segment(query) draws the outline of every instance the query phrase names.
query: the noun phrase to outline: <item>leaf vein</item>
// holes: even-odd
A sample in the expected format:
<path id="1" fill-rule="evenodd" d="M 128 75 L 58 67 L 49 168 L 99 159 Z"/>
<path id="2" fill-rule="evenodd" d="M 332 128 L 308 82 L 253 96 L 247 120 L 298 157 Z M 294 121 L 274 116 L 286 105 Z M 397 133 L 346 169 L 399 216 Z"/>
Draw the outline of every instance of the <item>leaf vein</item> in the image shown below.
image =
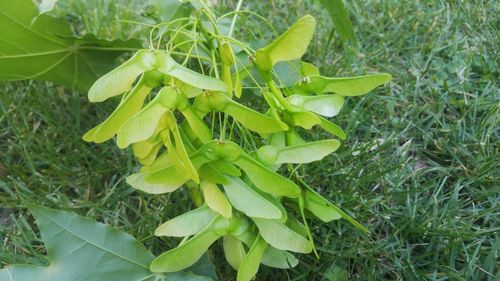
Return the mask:
<path id="1" fill-rule="evenodd" d="M 45 217 L 60 227 L 65 231 L 79 239 L 85 241 L 91 245 L 102 250 L 103 251 L 111 254 L 115 256 L 128 262 L 149 270 L 149 267 L 139 263 L 126 257 L 125 257 L 103 247 L 75 233 L 65 226 L 64 226 L 57 221 L 51 217 L 43 213 L 39 213 L 39 215 L 41 215 Z"/>
<path id="2" fill-rule="evenodd" d="M 17 24 L 27 30 L 47 40 L 59 45 L 63 46 L 67 46 L 67 45 L 55 40 L 54 39 L 44 35 L 43 34 L 38 32 L 27 26 L 21 22 L 17 21 L 16 19 L 12 17 L 8 14 L 2 11 L 0 11 L 0 14 L 2 14 L 4 15 L 13 22 Z"/>
<path id="3" fill-rule="evenodd" d="M 59 65 L 70 56 L 73 52 L 70 52 L 64 56 L 59 60 L 42 71 L 39 72 L 29 76 L 24 79 L 33 79 L 46 73 L 53 69 Z"/>
<path id="4" fill-rule="evenodd" d="M 67 49 L 60 49 L 52 51 L 42 52 L 38 52 L 25 54 L 13 55 L 8 55 L 0 56 L 0 59 L 10 59 L 21 58 L 32 57 L 41 56 L 50 55 L 67 52 L 69 52 L 72 50 L 69 48 L 65 48 Z"/>
<path id="5" fill-rule="evenodd" d="M 77 55 L 81 55 L 80 56 L 84 62 L 88 65 L 89 69 L 94 73 L 96 77 L 99 77 L 99 75 L 92 65 L 89 62 L 86 57 L 81 54 L 81 52 L 77 52 Z"/>

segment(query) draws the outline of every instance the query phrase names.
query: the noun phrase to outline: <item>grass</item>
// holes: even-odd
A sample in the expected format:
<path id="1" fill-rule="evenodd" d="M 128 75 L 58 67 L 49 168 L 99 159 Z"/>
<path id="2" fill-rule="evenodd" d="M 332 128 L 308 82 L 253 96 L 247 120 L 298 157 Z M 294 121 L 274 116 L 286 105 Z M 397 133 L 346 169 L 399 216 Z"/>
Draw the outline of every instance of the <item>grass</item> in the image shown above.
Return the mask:
<path id="1" fill-rule="evenodd" d="M 261 268 L 258 280 L 499 280 L 500 222 L 499 108 L 500 92 L 498 88 L 500 7 L 495 1 L 350 1 L 347 7 L 353 19 L 359 43 L 359 49 L 340 43 L 335 33 L 330 41 L 331 25 L 325 11 L 314 1 L 245 1 L 243 7 L 260 13 L 281 31 L 303 14 L 309 13 L 318 17 L 318 32 L 305 60 L 321 65 L 322 73 L 334 76 L 354 75 L 378 71 L 389 72 L 395 77 L 390 84 L 363 98 L 351 98 L 335 121 L 347 130 L 349 137 L 338 152 L 321 162 L 302 167 L 302 175 L 306 181 L 353 216 L 371 231 L 368 235 L 361 234 L 344 221 L 322 224 L 312 220 L 314 235 L 320 256 L 319 260 L 312 255 L 301 255 L 299 267 L 286 271 Z M 154 228 L 167 217 L 173 216 L 192 207 L 184 201 L 185 195 L 178 191 L 169 196 L 149 196 L 135 192 L 125 184 L 124 177 L 136 168 L 130 153 L 121 151 L 112 143 L 94 145 L 81 142 L 81 134 L 105 118 L 114 106 L 109 104 L 96 106 L 89 103 L 84 95 L 46 83 L 30 81 L 0 84 L 0 247 L 1 265 L 27 262 L 42 263 L 43 248 L 31 217 L 19 202 L 21 196 L 51 207 L 69 209 L 126 230 L 145 243 L 148 248 L 158 251 L 175 245 L 151 237 Z M 234 272 L 226 267 L 220 267 L 222 280 L 233 280 Z M 220 3 L 224 10 L 236 4 L 229 1 Z M 77 14 L 82 5 L 67 4 Z M 255 30 L 264 36 L 273 36 L 266 30 Z M 326 137 L 315 131 L 311 138 Z M 93 21 L 89 29 L 100 31 Z M 220 259 L 215 259 L 219 266 L 225 263 Z"/>

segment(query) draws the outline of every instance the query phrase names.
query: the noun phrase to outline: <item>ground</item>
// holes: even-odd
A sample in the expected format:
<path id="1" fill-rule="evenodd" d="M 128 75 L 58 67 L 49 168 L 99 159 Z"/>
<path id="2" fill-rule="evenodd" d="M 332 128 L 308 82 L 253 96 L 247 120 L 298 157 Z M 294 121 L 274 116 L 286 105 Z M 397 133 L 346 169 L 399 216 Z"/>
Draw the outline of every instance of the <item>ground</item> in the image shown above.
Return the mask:
<path id="1" fill-rule="evenodd" d="M 244 1 L 243 7 L 261 14 L 281 31 L 307 12 L 318 18 L 318 31 L 304 60 L 321 65 L 321 73 L 332 76 L 345 76 L 376 72 L 387 72 L 393 74 L 393 81 L 362 98 L 350 98 L 335 122 L 346 129 L 349 136 L 338 152 L 321 162 L 301 167 L 305 180 L 325 196 L 340 206 L 370 230 L 370 234 L 362 234 L 343 220 L 327 224 L 311 221 L 320 258 L 301 254 L 299 267 L 286 271 L 261 268 L 258 280 L 428 280 L 499 280 L 500 223 L 499 108 L 499 55 L 500 5 L 494 1 L 346 1 L 358 37 L 358 47 L 341 42 L 332 30 L 328 15 L 316 1 L 274 0 L 256 2 Z M 137 167 L 130 152 L 119 150 L 111 141 L 101 145 L 83 143 L 80 136 L 110 113 L 113 105 L 91 105 L 84 93 L 74 92 L 46 82 L 25 82 L 0 83 L 0 265 L 25 262 L 42 263 L 43 247 L 32 218 L 22 205 L 20 199 L 25 198 L 47 206 L 71 210 L 125 230 L 156 251 L 174 246 L 175 241 L 167 242 L 152 237 L 153 230 L 165 219 L 192 207 L 182 192 L 154 197 L 135 192 L 123 179 Z M 82 27 L 98 33 L 114 32 L 101 26 L 111 21 L 98 9 L 83 16 Z M 219 258 L 215 258 L 222 280 L 233 280 L 234 272 Z M 85 2 L 63 1 L 65 8 L 77 14 L 86 9 Z M 236 6 L 230 1 L 219 1 L 221 11 Z M 94 0 L 86 3 L 97 2 L 106 8 L 110 1 Z M 119 8 L 117 13 L 130 14 L 130 9 Z M 254 30 L 267 36 L 269 29 Z M 321 137 L 319 131 L 310 138 Z M 128 1 L 115 1 L 121 6 Z"/>

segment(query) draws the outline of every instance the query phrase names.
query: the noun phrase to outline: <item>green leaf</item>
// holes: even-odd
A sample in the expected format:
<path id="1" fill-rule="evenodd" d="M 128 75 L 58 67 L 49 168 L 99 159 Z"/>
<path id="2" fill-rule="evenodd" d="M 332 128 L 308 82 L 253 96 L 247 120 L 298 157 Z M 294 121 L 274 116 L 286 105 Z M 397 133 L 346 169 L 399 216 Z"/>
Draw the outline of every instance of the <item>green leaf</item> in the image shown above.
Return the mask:
<path id="1" fill-rule="evenodd" d="M 135 86 L 128 95 L 117 107 L 111 115 L 103 122 L 84 135 L 83 141 L 100 143 L 111 139 L 118 131 L 122 125 L 136 113 L 142 109 L 146 96 L 151 92 L 151 88 L 143 84 L 142 78 Z"/>
<path id="2" fill-rule="evenodd" d="M 245 250 L 241 241 L 230 235 L 225 235 L 223 238 L 223 248 L 225 257 L 227 261 L 233 268 L 237 270 L 238 269 L 246 254 Z"/>
<path id="3" fill-rule="evenodd" d="M 274 150 L 276 154 L 275 160 L 269 163 L 271 164 L 296 163 L 308 163 L 320 160 L 331 153 L 335 151 L 339 148 L 340 144 L 339 140 L 321 140 L 319 141 L 310 142 L 298 145 L 283 147 L 285 148 L 281 148 L 274 146 L 264 146 L 260 148 L 257 152 L 258 156 L 261 158 L 269 157 L 267 155 L 271 153 L 270 151 Z"/>
<path id="4" fill-rule="evenodd" d="M 262 256 L 268 245 L 260 236 L 257 236 L 253 244 L 245 257 L 238 268 L 237 281 L 251 281 L 258 271 L 262 257 Z"/>
<path id="5" fill-rule="evenodd" d="M 33 280 L 42 281 L 57 281 L 80 280 L 93 281 L 112 280 L 135 281 L 153 281 L 162 278 L 169 280 L 184 281 L 210 281 L 210 278 L 196 275 L 190 272 L 178 272 L 161 276 L 150 272 L 149 265 L 154 257 L 145 247 L 127 233 L 121 231 L 72 213 L 50 209 L 30 203 L 25 202 L 29 209 L 35 217 L 48 253 L 48 266 L 22 265 L 12 265 L 0 270 L 0 280 L 21 281 Z"/>
<path id="6" fill-rule="evenodd" d="M 275 205 L 268 201 L 240 179 L 232 176 L 230 184 L 224 185 L 224 189 L 233 207 L 239 210 L 244 213 L 250 217 L 269 218 L 273 218 L 277 219 L 281 218 L 282 214 L 279 208 L 278 209 Z"/>
<path id="7" fill-rule="evenodd" d="M 342 40 L 347 41 L 351 40 L 356 46 L 357 42 L 352 23 L 349 18 L 349 16 L 345 8 L 342 0 L 320 0 L 321 3 L 325 8 L 329 14 L 332 21 L 334 25 Z"/>
<path id="8" fill-rule="evenodd" d="M 186 268 L 194 264 L 208 249 L 217 239 L 226 234 L 231 223 L 220 216 L 214 220 L 200 232 L 182 244 L 177 247 L 162 254 L 153 260 L 150 266 L 151 271 L 156 272 L 175 272 Z"/>
<path id="9" fill-rule="evenodd" d="M 158 227 L 155 231 L 154 236 L 160 236 L 183 237 L 197 234 L 217 217 L 217 213 L 216 213 L 206 206 L 203 206 L 188 212 L 169 220 Z"/>
<path id="10" fill-rule="evenodd" d="M 78 89 L 86 92 L 95 80 L 110 70 L 113 66 L 116 58 L 128 50 L 140 47 L 141 43 L 136 40 L 119 40 L 109 41 L 96 39 L 94 35 L 88 34 L 81 38 L 75 38 L 67 22 L 63 19 L 55 18 L 46 14 L 38 15 L 37 6 L 30 0 L 18 0 L 14 1 L 0 1 L 0 24 L 3 28 L 1 37 L 2 41 L 0 45 L 0 81 L 24 80 L 28 79 L 43 80 L 49 81 Z"/>
<path id="11" fill-rule="evenodd" d="M 297 95 L 293 95 L 287 98 L 291 104 L 313 112 L 328 117 L 332 117 L 338 114 L 344 103 L 344 97 L 339 95 L 332 95 L 308 96 Z"/>
<path id="12" fill-rule="evenodd" d="M 169 22 L 176 19 L 185 17 L 189 17 L 194 8 L 189 1 L 175 0 L 154 0 L 154 4 L 158 13 L 160 16 L 162 22 Z"/>
<path id="13" fill-rule="evenodd" d="M 366 94 L 376 87 L 384 84 L 391 80 L 392 76 L 386 73 L 381 73 L 379 74 L 374 74 L 362 76 L 351 77 L 333 78 L 321 76 L 311 76 L 303 80 L 295 86 L 301 91 L 312 93 L 316 93 L 333 92 L 342 96 L 357 96 Z"/>
<path id="14" fill-rule="evenodd" d="M 281 250 L 287 250 L 295 252 L 304 253 L 308 253 L 312 251 L 311 243 L 305 238 L 299 234 L 295 232 L 277 220 L 273 220 L 256 218 L 252 218 L 258 228 L 260 233 L 266 242 L 267 242 L 274 247 Z"/>
<path id="15" fill-rule="evenodd" d="M 128 280 L 132 281 L 145 280 L 153 280 L 153 275 L 147 268 L 153 257 L 143 246 L 128 234 L 69 212 L 59 211 L 32 204 L 26 203 L 29 209 L 35 217 L 47 249 L 49 266 L 44 267 L 29 265 L 16 265 L 0 270 L 0 280 L 24 281 L 29 280 L 51 281 L 80 280 L 98 281 L 103 280 Z"/>
<path id="16" fill-rule="evenodd" d="M 174 281 L 210 281 L 210 278 L 196 275 L 190 272 L 178 272 L 159 276 L 149 271 L 149 264 L 154 257 L 144 246 L 127 233 L 121 231 L 72 213 L 50 209 L 30 203 L 25 202 L 31 212 L 35 217 L 48 253 L 49 266 L 21 265 L 12 265 L 0 270 L 0 280 L 23 281 L 29 280 L 52 281 L 82 280 L 95 281 L 121 280 L 139 281 L 137 280 L 152 281 L 162 278 Z"/>
<path id="17" fill-rule="evenodd" d="M 163 73 L 171 76 L 176 78 L 185 83 L 198 88 L 208 90 L 215 91 L 228 92 L 226 85 L 223 81 L 209 76 L 203 75 L 179 64 L 172 58 L 164 52 L 159 52 L 157 58 L 157 64 L 158 62 L 157 70 Z"/>
<path id="18" fill-rule="evenodd" d="M 286 251 L 279 250 L 271 246 L 268 246 L 262 257 L 261 263 L 267 266 L 277 268 L 286 269 L 295 267 L 298 263 L 298 259 L 292 254 Z"/>
<path id="19" fill-rule="evenodd" d="M 201 181 L 200 185 L 203 193 L 206 204 L 213 210 L 226 218 L 230 218 L 232 214 L 232 210 L 231 205 L 225 195 L 219 189 L 216 184 L 206 181 Z"/>
<path id="20" fill-rule="evenodd" d="M 185 271 L 189 271 L 201 276 L 204 276 L 212 278 L 211 280 L 215 280 L 217 281 L 219 280 L 217 276 L 215 265 L 212 262 L 208 254 L 209 253 L 205 253 L 196 263 L 185 270 Z M 167 281 L 178 281 L 176 280 L 178 279 L 172 278 Z M 169 274 L 162 274 L 170 276 L 176 273 L 171 273 Z M 197 281 L 195 280 L 185 280 L 188 281 Z"/>
<path id="21" fill-rule="evenodd" d="M 272 69 L 274 64 L 280 61 L 287 61 L 301 58 L 305 52 L 314 33 L 316 21 L 312 16 L 308 15 L 301 18 L 284 33 L 269 45 L 256 51 L 255 61 L 259 69 L 265 72 L 270 72 Z"/>
<path id="22" fill-rule="evenodd" d="M 300 193 L 300 188 L 294 183 L 290 180 L 281 176 L 263 165 L 251 157 L 245 154 L 235 161 L 233 163 L 242 168 L 253 183 L 258 188 L 265 192 L 278 196 L 284 196 L 292 198 L 298 197 Z"/>

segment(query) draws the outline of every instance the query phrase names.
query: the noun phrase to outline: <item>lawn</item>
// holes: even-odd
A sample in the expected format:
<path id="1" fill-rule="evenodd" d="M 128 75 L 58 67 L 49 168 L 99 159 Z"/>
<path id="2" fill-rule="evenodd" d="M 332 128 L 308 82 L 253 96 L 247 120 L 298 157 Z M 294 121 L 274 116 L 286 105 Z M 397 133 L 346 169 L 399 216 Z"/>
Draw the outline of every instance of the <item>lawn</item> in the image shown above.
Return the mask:
<path id="1" fill-rule="evenodd" d="M 313 255 L 301 255 L 297 268 L 284 271 L 261 267 L 257 280 L 500 280 L 500 178 L 500 120 L 499 57 L 500 5 L 495 1 L 345 1 L 356 30 L 358 47 L 341 42 L 323 8 L 314 1 L 293 0 L 244 1 L 242 9 L 258 12 L 275 25 L 279 33 L 302 15 L 311 14 L 317 18 L 318 29 L 305 60 L 321 66 L 321 72 L 330 76 L 347 76 L 386 71 L 394 76 L 390 83 L 361 98 L 350 98 L 335 121 L 347 130 L 348 138 L 337 152 L 320 162 L 299 167 L 304 180 L 326 197 L 340 206 L 371 231 L 365 235 L 343 220 L 325 224 L 311 221 L 320 260 Z M 123 179 L 138 167 L 130 151 L 119 150 L 113 142 L 89 144 L 80 139 L 83 134 L 106 117 L 113 108 L 112 104 L 90 104 L 85 94 L 45 82 L 27 81 L 0 83 L 0 266 L 29 261 L 36 264 L 44 264 L 44 248 L 32 217 L 20 202 L 22 198 L 55 208 L 70 210 L 127 231 L 157 254 L 176 245 L 176 241 L 159 239 L 151 236 L 158 224 L 193 207 L 183 191 L 156 197 L 134 191 Z M 76 27 L 94 32 L 102 36 L 113 33 L 125 36 L 138 30 L 131 23 L 116 23 L 107 10 L 109 0 L 62 1 L 61 10 L 73 12 Z M 215 246 L 212 255 L 222 280 L 234 280 L 234 273 Z M 142 6 L 135 9 L 122 0 L 112 12 L 133 20 L 141 20 L 136 11 L 146 13 Z M 216 1 L 221 12 L 235 8 L 233 1 Z M 269 30 L 252 29 L 269 40 L 274 35 Z M 249 31 L 245 29 L 234 34 L 243 38 Z M 320 138 L 319 130 L 309 137 Z"/>

